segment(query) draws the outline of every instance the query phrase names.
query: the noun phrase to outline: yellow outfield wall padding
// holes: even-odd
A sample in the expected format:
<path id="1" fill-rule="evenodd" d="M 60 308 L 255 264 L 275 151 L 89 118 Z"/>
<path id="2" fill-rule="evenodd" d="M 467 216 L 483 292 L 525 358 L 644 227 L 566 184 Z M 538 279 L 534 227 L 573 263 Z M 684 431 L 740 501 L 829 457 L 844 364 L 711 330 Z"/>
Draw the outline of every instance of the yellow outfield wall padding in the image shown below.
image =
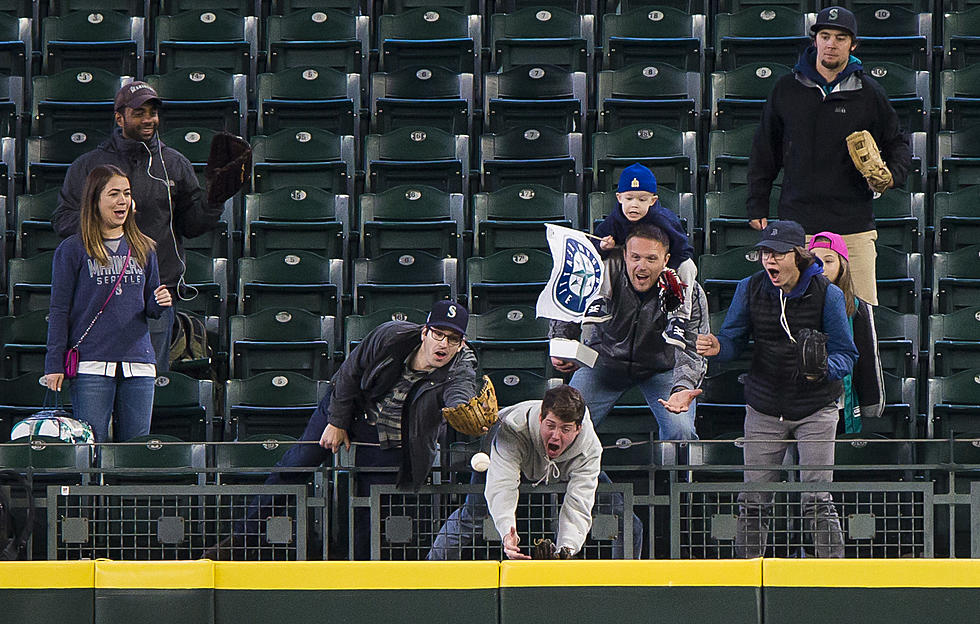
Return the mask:
<path id="1" fill-rule="evenodd" d="M 142 562 L 98 560 L 95 563 L 95 588 L 102 589 L 210 589 L 214 588 L 214 563 L 208 560 L 194 561 L 164 561 Z"/>
<path id="2" fill-rule="evenodd" d="M 871 588 L 980 588 L 980 560 L 960 559 L 868 559 L 864 560 L 822 559 L 766 559 L 763 563 L 763 584 L 767 587 L 848 587 Z"/>
<path id="3" fill-rule="evenodd" d="M 219 562 L 215 563 L 215 588 L 221 590 L 396 590 L 495 589 L 499 586 L 500 574 L 499 563 L 494 561 L 480 562 L 386 562 L 376 561 L 354 562 Z"/>
<path id="4" fill-rule="evenodd" d="M 685 560 L 659 561 L 592 561 L 582 560 L 560 561 L 506 561 L 501 564 L 500 587 L 594 587 L 598 586 L 637 587 L 702 586 L 759 587 L 762 582 L 762 568 L 761 559 L 748 560 L 693 561 Z"/>
<path id="5" fill-rule="evenodd" d="M 95 561 L 13 561 L 0 563 L 0 589 L 70 589 L 85 588 L 90 589 L 94 587 Z"/>

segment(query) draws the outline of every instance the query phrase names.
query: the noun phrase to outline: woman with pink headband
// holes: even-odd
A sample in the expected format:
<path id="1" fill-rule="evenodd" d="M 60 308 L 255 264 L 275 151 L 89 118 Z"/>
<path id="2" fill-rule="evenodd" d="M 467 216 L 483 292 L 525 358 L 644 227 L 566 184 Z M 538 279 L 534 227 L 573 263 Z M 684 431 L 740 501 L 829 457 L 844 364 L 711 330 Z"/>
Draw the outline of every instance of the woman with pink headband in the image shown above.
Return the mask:
<path id="1" fill-rule="evenodd" d="M 854 341 L 859 353 L 859 358 L 852 373 L 843 379 L 842 416 L 838 425 L 838 433 L 859 433 L 862 429 L 862 418 L 879 418 L 883 412 L 885 401 L 882 370 L 877 345 L 877 338 L 872 307 L 869 303 L 855 296 L 849 263 L 847 244 L 839 234 L 825 231 L 814 235 L 808 247 L 822 263 L 825 277 L 841 289 L 845 294 L 846 312 L 851 324 Z"/>

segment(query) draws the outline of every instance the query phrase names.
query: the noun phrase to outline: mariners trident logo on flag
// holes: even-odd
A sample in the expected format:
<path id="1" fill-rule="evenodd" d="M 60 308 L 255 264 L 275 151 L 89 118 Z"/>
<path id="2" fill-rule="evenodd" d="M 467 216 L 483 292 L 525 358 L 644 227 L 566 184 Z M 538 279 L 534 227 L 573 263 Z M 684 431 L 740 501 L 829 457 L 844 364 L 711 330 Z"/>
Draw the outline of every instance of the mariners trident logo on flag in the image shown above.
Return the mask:
<path id="1" fill-rule="evenodd" d="M 548 241 L 554 263 L 549 281 L 539 296 L 536 309 L 537 316 L 558 320 L 576 322 L 581 320 L 589 302 L 598 294 L 604 277 L 604 265 L 597 251 L 582 232 L 546 223 Z"/>

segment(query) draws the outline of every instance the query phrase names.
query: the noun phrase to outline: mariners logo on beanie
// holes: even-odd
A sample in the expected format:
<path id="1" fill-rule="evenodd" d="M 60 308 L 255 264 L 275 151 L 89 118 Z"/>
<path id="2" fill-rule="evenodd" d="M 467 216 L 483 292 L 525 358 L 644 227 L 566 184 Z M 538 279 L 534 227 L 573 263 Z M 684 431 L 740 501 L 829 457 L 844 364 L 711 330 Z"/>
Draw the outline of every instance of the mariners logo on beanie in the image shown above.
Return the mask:
<path id="1" fill-rule="evenodd" d="M 644 191 L 652 193 L 656 193 L 657 189 L 657 182 L 655 177 L 651 170 L 639 163 L 635 163 L 624 169 L 619 179 L 617 192 L 640 191 Z"/>

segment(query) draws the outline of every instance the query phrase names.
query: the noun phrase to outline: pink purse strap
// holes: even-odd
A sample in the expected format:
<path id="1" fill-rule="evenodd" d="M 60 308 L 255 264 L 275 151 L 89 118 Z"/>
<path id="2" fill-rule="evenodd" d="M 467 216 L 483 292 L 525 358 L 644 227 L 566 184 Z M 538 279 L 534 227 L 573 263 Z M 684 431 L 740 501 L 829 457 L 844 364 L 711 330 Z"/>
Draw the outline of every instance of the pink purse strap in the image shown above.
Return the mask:
<path id="1" fill-rule="evenodd" d="M 71 348 L 76 350 L 88 334 L 96 322 L 103 312 L 109 302 L 114 295 L 128 267 L 132 252 L 130 247 L 120 271 L 119 275 L 110 291 L 109 295 L 97 313 L 94 317 L 85 331 L 73 347 Z"/>

